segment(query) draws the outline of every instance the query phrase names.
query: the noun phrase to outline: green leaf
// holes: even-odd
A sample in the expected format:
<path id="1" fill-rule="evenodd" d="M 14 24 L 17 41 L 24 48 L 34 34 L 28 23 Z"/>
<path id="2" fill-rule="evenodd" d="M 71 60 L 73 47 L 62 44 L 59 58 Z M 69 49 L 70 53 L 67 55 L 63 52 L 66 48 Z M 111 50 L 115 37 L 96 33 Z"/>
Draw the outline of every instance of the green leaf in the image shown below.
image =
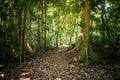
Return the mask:
<path id="1" fill-rule="evenodd" d="M 2 64 L 1 63 L 0 68 L 5 66 Z"/>

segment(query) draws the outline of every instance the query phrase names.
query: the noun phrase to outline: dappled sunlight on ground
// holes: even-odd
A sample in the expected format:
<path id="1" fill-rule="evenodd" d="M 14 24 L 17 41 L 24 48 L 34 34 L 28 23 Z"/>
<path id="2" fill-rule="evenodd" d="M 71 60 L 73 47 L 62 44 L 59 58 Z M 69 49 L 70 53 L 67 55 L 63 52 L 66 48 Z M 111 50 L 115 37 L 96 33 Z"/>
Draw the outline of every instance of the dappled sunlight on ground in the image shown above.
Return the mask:
<path id="1" fill-rule="evenodd" d="M 111 75 L 108 70 L 107 71 L 105 67 L 104 66 L 106 65 L 101 64 L 97 65 L 93 65 L 85 66 L 87 65 L 80 63 L 82 64 L 69 64 L 69 58 L 66 57 L 69 57 L 67 53 L 66 52 L 67 48 L 66 47 L 62 47 L 55 50 L 52 50 L 48 51 L 41 56 L 42 55 L 37 55 L 30 64 L 26 66 L 19 71 L 17 72 L 19 73 L 13 74 L 11 75 L 16 75 L 19 77 L 16 79 L 16 78 L 13 77 L 12 79 L 15 80 L 44 80 L 113 80 L 112 76 Z"/>
<path id="2" fill-rule="evenodd" d="M 4 72 L 0 72 L 0 79 L 5 77 L 5 76 Z"/>
<path id="3" fill-rule="evenodd" d="M 62 48 L 67 47 L 65 48 L 69 47 L 69 45 L 63 44 L 64 45 L 60 45 L 59 48 Z"/>
<path id="4" fill-rule="evenodd" d="M 18 80 L 32 80 L 29 78 L 21 78 Z"/>

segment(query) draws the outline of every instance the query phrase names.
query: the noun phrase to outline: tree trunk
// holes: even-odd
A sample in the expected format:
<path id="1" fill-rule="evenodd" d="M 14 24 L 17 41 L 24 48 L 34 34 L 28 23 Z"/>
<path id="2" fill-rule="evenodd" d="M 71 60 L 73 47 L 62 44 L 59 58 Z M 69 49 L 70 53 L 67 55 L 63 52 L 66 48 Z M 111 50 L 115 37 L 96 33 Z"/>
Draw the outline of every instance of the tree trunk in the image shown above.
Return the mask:
<path id="1" fill-rule="evenodd" d="M 38 5 L 38 30 L 37 39 L 38 37 L 37 41 L 38 39 L 37 44 L 37 51 L 40 51 L 40 32 L 41 34 L 40 29 L 41 25 L 39 24 L 41 23 L 40 20 L 41 12 L 40 7 L 41 9 L 40 5 L 41 5 L 39 0 Z"/>
<path id="2" fill-rule="evenodd" d="M 59 32 L 60 24 L 59 17 L 60 19 L 59 14 L 59 8 L 58 11 L 58 23 L 57 27 L 56 40 L 56 48 L 58 48 L 59 40 L 58 41 L 59 36 Z"/>
<path id="3" fill-rule="evenodd" d="M 42 16 L 41 14 L 42 20 L 42 26 L 41 24 L 42 28 L 42 42 L 43 40 L 42 44 L 43 46 L 42 47 L 43 51 L 46 51 L 46 14 L 47 16 L 46 12 L 47 8 L 46 10 L 47 6 L 46 0 L 42 0 Z"/>
<path id="4" fill-rule="evenodd" d="M 46 0 L 44 0 L 44 14 L 45 12 L 44 17 L 44 51 L 46 51 L 46 37 L 47 39 L 46 32 L 46 26 L 47 28 L 46 23 L 46 19 L 47 15 L 46 12 L 47 8 L 47 4 Z"/>
<path id="5" fill-rule="evenodd" d="M 28 19 L 29 5 L 29 0 L 25 0 L 24 5 L 25 3 L 24 10 L 24 18 L 23 29 L 23 33 L 22 38 L 23 36 L 22 41 L 22 62 L 25 62 L 25 50 L 26 44 L 25 44 L 27 40 L 27 33 L 28 23 Z"/>
<path id="6" fill-rule="evenodd" d="M 75 26 L 73 26 L 72 31 L 70 37 L 69 45 L 70 44 L 72 44 L 72 39 L 74 35 L 75 30 Z"/>
<path id="7" fill-rule="evenodd" d="M 75 22 L 76 26 L 75 24 L 76 32 L 75 30 L 76 35 L 75 39 L 78 40 L 78 27 L 77 23 L 78 23 L 77 17 L 77 13 L 75 19 L 76 17 Z"/>
<path id="8" fill-rule="evenodd" d="M 21 64 L 22 60 L 22 9 L 19 13 L 19 19 L 18 23 L 19 33 L 19 40 L 18 38 L 19 42 L 18 40 L 19 46 L 19 51 L 20 61 Z"/>
<path id="9" fill-rule="evenodd" d="M 83 34 L 83 36 L 81 40 L 82 40 L 81 43 L 80 47 L 81 46 L 82 47 L 79 54 L 76 56 L 77 59 L 81 61 L 81 60 L 86 62 L 87 64 L 88 60 L 88 53 L 89 39 L 89 34 L 90 30 L 89 32 L 90 26 L 90 15 L 91 1 L 89 0 L 85 0 L 85 8 L 83 13 L 84 21 L 84 26 L 82 30 Z"/>

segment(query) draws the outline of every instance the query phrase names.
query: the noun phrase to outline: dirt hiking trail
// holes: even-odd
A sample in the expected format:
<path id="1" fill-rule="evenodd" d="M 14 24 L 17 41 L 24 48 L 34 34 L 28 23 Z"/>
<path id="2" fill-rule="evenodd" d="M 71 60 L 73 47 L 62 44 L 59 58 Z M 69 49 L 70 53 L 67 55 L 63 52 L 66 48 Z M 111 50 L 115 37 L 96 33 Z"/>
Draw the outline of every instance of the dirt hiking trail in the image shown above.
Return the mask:
<path id="1" fill-rule="evenodd" d="M 18 71 L 14 71 L 14 75 L 13 73 L 11 77 L 10 75 L 10 80 L 113 80 L 112 76 L 109 73 L 105 68 L 104 65 L 98 64 L 100 65 L 95 65 L 85 66 L 84 64 L 80 63 L 79 65 L 73 64 L 69 64 L 67 49 L 66 47 L 61 47 L 63 48 L 59 48 L 55 50 L 50 50 L 45 53 L 42 55 L 38 54 L 32 61 L 28 63 L 28 65 L 23 67 L 23 68 Z"/>

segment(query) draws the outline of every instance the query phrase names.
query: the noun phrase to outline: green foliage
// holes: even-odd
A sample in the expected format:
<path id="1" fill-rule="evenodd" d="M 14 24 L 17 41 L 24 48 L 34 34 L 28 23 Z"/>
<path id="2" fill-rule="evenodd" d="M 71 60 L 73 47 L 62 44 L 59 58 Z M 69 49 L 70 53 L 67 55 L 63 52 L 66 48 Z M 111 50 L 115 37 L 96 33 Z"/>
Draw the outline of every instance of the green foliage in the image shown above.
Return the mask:
<path id="1" fill-rule="evenodd" d="M 120 65 L 115 64 L 113 68 L 111 69 L 116 70 L 120 70 Z"/>
<path id="2" fill-rule="evenodd" d="M 119 52 L 118 50 L 117 55 L 120 56 L 120 51 Z"/>
<path id="3" fill-rule="evenodd" d="M 9 40 L 5 39 L 6 38 L 1 38 L 0 41 L 0 51 L 1 49 L 0 53 L 1 53 L 0 59 L 0 63 L 6 62 L 10 61 L 6 59 L 8 59 L 7 56 L 9 55 L 8 51 L 10 44 Z"/>
<path id="4" fill-rule="evenodd" d="M 112 75 L 117 79 L 119 79 L 120 77 L 120 72 L 119 74 L 120 69 L 120 65 L 116 64 L 114 64 L 112 68 L 112 72 L 113 70 Z"/>
<path id="5" fill-rule="evenodd" d="M 85 56 L 81 56 L 80 60 L 79 61 L 80 64 L 81 62 L 84 63 L 86 59 L 86 57 Z"/>
<path id="6" fill-rule="evenodd" d="M 0 68 L 5 66 L 4 65 L 4 64 L 0 64 Z"/>
<path id="7" fill-rule="evenodd" d="M 52 45 L 55 43 L 51 42 L 52 43 L 48 42 L 50 43 L 46 44 L 46 49 L 48 50 L 55 49 L 56 46 Z"/>
<path id="8" fill-rule="evenodd" d="M 26 30 L 27 37 L 26 35 L 26 37 L 28 42 L 30 43 L 32 47 L 36 47 L 36 44 L 40 44 L 40 49 L 42 50 L 43 49 L 44 41 L 45 41 L 44 36 L 45 30 L 46 32 L 46 47 L 47 49 L 51 49 L 55 47 L 56 37 L 57 33 L 58 35 L 58 43 L 61 44 L 69 44 L 70 40 L 71 37 L 71 43 L 78 41 L 75 39 L 79 38 L 80 28 L 81 30 L 84 26 L 82 19 L 81 19 L 83 15 L 80 13 L 82 13 L 82 9 L 84 9 L 84 0 L 44 0 L 48 2 L 47 3 L 46 10 L 43 5 L 42 0 L 30 0 L 29 11 L 28 13 L 30 14 L 29 18 L 31 22 L 29 23 L 31 24 Z M 92 0 L 91 17 L 91 25 L 90 40 L 93 42 L 110 46 L 110 49 L 114 48 L 112 47 L 114 46 L 118 47 L 119 46 L 120 42 L 120 14 L 119 16 L 120 10 L 120 5 L 119 7 L 120 1 L 116 0 Z M 19 1 L 11 0 L 0 0 L 0 35 L 1 33 L 0 40 L 0 55 L 1 53 L 0 59 L 0 63 L 9 62 L 11 58 L 15 57 L 14 56 L 12 50 L 11 48 L 10 50 L 11 45 L 15 45 L 18 47 L 16 51 L 16 55 L 18 55 L 21 50 L 19 42 L 20 38 L 18 37 L 23 37 L 22 36 L 24 19 L 24 0 L 17 0 Z M 100 55 L 90 55 L 89 58 L 91 62 L 98 62 L 102 60 L 102 56 Z M 38 3 L 40 2 L 41 9 L 40 10 L 41 14 L 40 15 L 40 21 L 38 22 Z M 119 48 L 117 48 L 115 54 L 116 52 L 118 57 L 120 54 Z M 39 28 L 40 32 L 38 36 L 38 30 Z M 38 41 L 38 37 L 40 37 L 40 41 Z M 83 56 L 82 61 L 85 59 Z M 41 25 L 38 27 L 38 23 Z M 58 31 L 58 26 L 60 27 Z M 21 22 L 19 24 L 18 20 L 19 21 Z M 19 20 L 20 18 L 21 16 L 21 20 Z M 46 11 L 46 16 L 45 14 Z M 19 13 L 20 15 L 17 14 Z M 20 35 L 22 32 L 21 36 Z M 71 48 L 73 47 L 72 45 Z"/>
<path id="9" fill-rule="evenodd" d="M 89 55 L 89 62 L 95 63 L 93 62 L 97 63 L 101 62 L 103 58 L 103 56 L 96 54 L 92 54 L 94 55 Z"/>

